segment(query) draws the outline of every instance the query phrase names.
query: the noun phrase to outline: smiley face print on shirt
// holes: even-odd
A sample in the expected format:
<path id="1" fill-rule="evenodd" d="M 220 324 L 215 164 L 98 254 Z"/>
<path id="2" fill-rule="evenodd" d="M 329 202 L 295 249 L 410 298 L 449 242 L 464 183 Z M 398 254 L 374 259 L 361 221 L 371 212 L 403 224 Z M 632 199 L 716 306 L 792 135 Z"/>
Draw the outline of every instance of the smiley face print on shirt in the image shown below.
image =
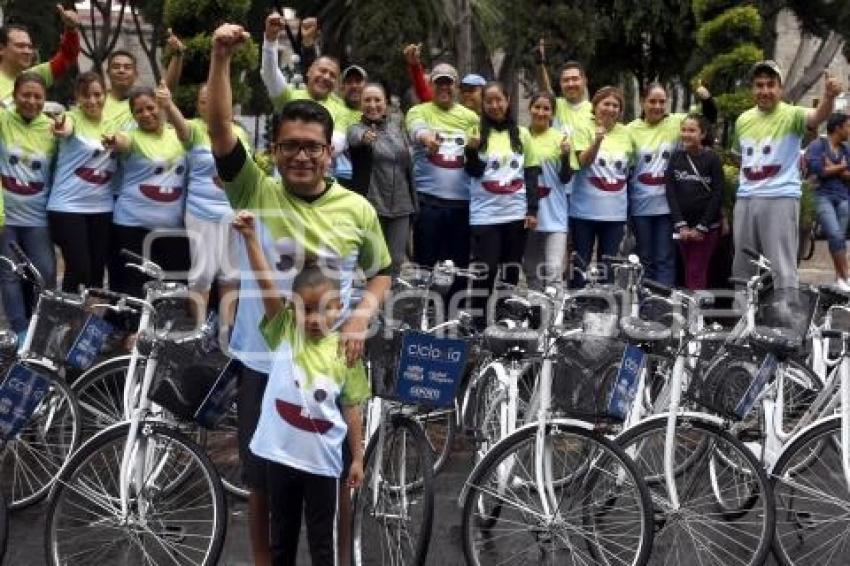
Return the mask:
<path id="1" fill-rule="evenodd" d="M 437 152 L 428 155 L 428 160 L 433 164 L 438 167 L 446 169 L 462 169 L 465 163 L 464 156 L 466 137 L 462 132 L 441 131 L 436 133 L 439 144 L 439 148 Z"/>
<path id="2" fill-rule="evenodd" d="M 624 156 L 608 154 L 599 154 L 591 165 L 587 176 L 587 180 L 594 188 L 607 192 L 617 192 L 621 191 L 625 188 L 628 174 L 628 159 Z"/>
<path id="3" fill-rule="evenodd" d="M 742 140 L 741 147 L 742 173 L 748 181 L 757 182 L 769 179 L 777 175 L 782 168 L 778 153 L 779 144 L 774 140 L 769 138 L 748 143 Z"/>
<path id="4" fill-rule="evenodd" d="M 481 183 L 482 188 L 489 193 L 498 194 L 510 194 L 515 193 L 524 187 L 523 173 L 523 159 L 521 155 L 511 154 L 509 155 L 495 155 L 489 157 Z"/>
<path id="5" fill-rule="evenodd" d="M 169 161 L 157 160 L 152 163 L 152 176 L 144 183 L 140 183 L 139 188 L 140 193 L 152 201 L 160 203 L 171 203 L 180 199 L 183 193 L 183 177 L 186 167 L 183 159 L 175 161 Z"/>
<path id="6" fill-rule="evenodd" d="M 82 165 L 74 169 L 74 175 L 89 184 L 100 187 L 109 184 L 117 170 L 118 156 L 117 152 L 104 149 L 101 145 L 98 147 L 94 147 L 89 150 L 89 159 Z"/>
<path id="7" fill-rule="evenodd" d="M 0 178 L 4 189 L 18 196 L 33 196 L 42 192 L 45 188 L 49 165 L 49 157 L 43 154 L 31 153 L 18 147 L 13 146 L 6 149 L 4 169 Z"/>
<path id="8" fill-rule="evenodd" d="M 644 185 L 655 187 L 663 187 L 665 184 L 665 173 L 672 151 L 672 144 L 665 142 L 658 146 L 654 151 L 648 152 L 639 152 L 637 159 L 637 167 L 638 169 L 637 180 Z"/>
<path id="9" fill-rule="evenodd" d="M 290 393 L 298 392 L 291 399 L 275 398 L 275 407 L 280 418 L 289 425 L 299 430 L 320 435 L 326 434 L 334 425 L 333 421 L 321 417 L 336 409 L 336 401 L 340 393 L 340 386 L 331 378 L 321 375 L 308 376 L 297 364 L 293 364 L 294 368 L 293 379 L 295 391 L 286 391 Z"/>

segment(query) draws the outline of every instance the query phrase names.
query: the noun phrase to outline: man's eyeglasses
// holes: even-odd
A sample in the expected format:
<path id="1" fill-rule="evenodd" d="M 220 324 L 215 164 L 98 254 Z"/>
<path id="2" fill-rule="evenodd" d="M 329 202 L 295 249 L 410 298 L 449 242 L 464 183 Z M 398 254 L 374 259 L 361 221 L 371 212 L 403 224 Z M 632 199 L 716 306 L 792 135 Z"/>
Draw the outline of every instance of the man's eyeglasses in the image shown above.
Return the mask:
<path id="1" fill-rule="evenodd" d="M 328 146 L 328 144 L 316 142 L 284 141 L 273 144 L 272 148 L 274 152 L 278 153 L 285 157 L 290 158 L 297 156 L 303 150 L 307 157 L 312 158 L 316 158 L 320 157 Z"/>

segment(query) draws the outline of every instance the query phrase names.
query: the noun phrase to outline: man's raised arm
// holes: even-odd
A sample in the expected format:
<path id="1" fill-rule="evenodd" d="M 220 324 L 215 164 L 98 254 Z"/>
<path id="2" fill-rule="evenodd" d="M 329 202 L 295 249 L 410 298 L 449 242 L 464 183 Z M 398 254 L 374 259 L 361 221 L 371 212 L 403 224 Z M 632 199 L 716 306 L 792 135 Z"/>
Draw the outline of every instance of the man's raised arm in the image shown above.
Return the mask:
<path id="1" fill-rule="evenodd" d="M 232 94 L 230 79 L 231 72 L 230 68 L 234 51 L 248 39 L 249 35 L 242 26 L 231 24 L 224 24 L 215 30 L 212 41 L 212 49 L 208 83 L 209 122 L 208 126 L 213 154 L 218 157 L 223 157 L 229 154 L 238 142 L 232 128 L 233 113 Z"/>

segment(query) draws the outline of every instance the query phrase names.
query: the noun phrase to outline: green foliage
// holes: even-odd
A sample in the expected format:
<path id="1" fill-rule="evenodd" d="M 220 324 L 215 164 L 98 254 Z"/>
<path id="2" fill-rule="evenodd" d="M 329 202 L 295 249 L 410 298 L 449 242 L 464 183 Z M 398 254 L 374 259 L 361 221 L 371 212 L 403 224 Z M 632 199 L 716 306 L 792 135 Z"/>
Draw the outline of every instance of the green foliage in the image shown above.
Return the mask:
<path id="1" fill-rule="evenodd" d="M 714 52 L 721 52 L 730 46 L 739 43 L 742 38 L 752 38 L 760 36 L 762 23 L 758 10 L 752 6 L 743 6 L 728 9 L 715 18 L 704 23 L 697 31 L 697 44 L 702 48 Z"/>
<path id="2" fill-rule="evenodd" d="M 746 84 L 746 78 L 753 64 L 763 58 L 762 49 L 751 43 L 746 43 L 735 47 L 732 51 L 717 53 L 699 72 L 699 76 L 713 93 L 733 90 L 743 83 Z"/>
<path id="3" fill-rule="evenodd" d="M 203 27 L 205 31 L 211 31 L 221 23 L 226 22 L 242 22 L 251 6 L 251 0 L 165 0 L 163 11 L 163 19 L 173 30 L 178 36 L 189 35 L 199 31 L 199 27 Z"/>
<path id="4" fill-rule="evenodd" d="M 715 17 L 728 9 L 741 4 L 740 0 L 692 0 L 692 11 L 697 21 L 707 21 Z"/>
<path id="5" fill-rule="evenodd" d="M 199 86 L 206 81 L 209 65 L 211 46 L 211 33 L 222 20 L 231 21 L 243 21 L 250 6 L 249 0 L 165 0 L 163 11 L 166 25 L 171 28 L 182 40 L 186 48 L 180 85 L 173 94 L 174 101 L 185 115 L 190 116 L 195 115 L 195 102 Z M 257 67 L 259 58 L 257 44 L 251 40 L 238 50 L 233 59 L 231 66 L 234 103 L 239 104 L 246 102 L 251 97 L 251 88 L 244 79 L 245 73 Z M 164 57 L 163 65 L 168 66 L 169 57 Z M 195 15 L 190 19 L 187 15 L 190 11 Z M 204 21 L 203 17 L 212 18 Z"/>
<path id="6" fill-rule="evenodd" d="M 732 92 L 719 94 L 715 96 L 715 100 L 721 115 L 727 118 L 729 122 L 733 122 L 737 117 L 746 110 L 754 106 L 755 102 L 750 90 L 745 87 L 741 87 Z"/>

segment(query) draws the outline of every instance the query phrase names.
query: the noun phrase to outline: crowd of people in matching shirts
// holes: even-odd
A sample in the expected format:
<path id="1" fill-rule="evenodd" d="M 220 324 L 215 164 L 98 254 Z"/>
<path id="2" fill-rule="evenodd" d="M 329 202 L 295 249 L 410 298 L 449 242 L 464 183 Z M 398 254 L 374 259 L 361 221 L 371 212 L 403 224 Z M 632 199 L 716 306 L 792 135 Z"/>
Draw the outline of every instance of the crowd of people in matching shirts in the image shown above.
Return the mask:
<path id="1" fill-rule="evenodd" d="M 179 79 L 183 44 L 173 35 L 167 45 L 174 52 L 164 81 L 156 87 L 138 86 L 135 56 L 120 50 L 107 61 L 108 82 L 96 72 L 82 72 L 75 81 L 75 106 L 51 118 L 45 114 L 46 88 L 75 62 L 79 49 L 75 13 L 59 8 L 66 27 L 57 56 L 32 68 L 33 44 L 25 28 L 10 25 L 0 30 L 0 97 L 8 103 L 0 113 L 0 177 L 4 191 L 4 247 L 16 240 L 50 282 L 56 279 L 54 242 L 63 256 L 63 290 L 103 286 L 106 270 L 110 288 L 139 295 L 143 280 L 121 264 L 119 249 L 144 253 L 171 272 L 185 272 L 203 310 L 213 283 L 240 301 L 222 300 L 222 318 L 232 328 L 231 353 L 243 363 L 238 402 L 240 447 L 250 498 L 251 538 L 257 564 L 294 564 L 302 501 L 307 506 L 309 542 L 315 563 L 332 563 L 337 549 L 345 560 L 348 521 L 333 522 L 337 507 L 346 514 L 350 487 L 363 477 L 359 414 L 348 410 L 368 396 L 362 366 L 363 334 L 390 286 L 390 278 L 408 258 L 421 266 L 451 259 L 457 267 L 480 263 L 487 277 L 474 283 L 472 307 L 482 312 L 499 271 L 504 281 L 538 287 L 564 280 L 568 234 L 581 264 L 618 252 L 628 222 L 648 278 L 673 286 L 678 254 L 683 262 L 687 288 L 706 288 L 708 264 L 725 221 L 720 209 L 725 175 L 712 147 L 717 110 L 709 91 L 701 85 L 695 91 L 701 112 L 670 114 L 666 87 L 651 83 L 641 95 L 641 117 L 623 125 L 624 92 L 606 85 L 587 97 L 587 72 L 579 62 L 565 62 L 558 76 L 560 97 L 552 92 L 542 47 L 538 50 L 539 90 L 528 99 L 529 125 L 518 125 L 507 87 L 474 74 L 461 77 L 451 64 L 440 62 L 424 73 L 416 44 L 402 50 L 418 100 L 401 119 L 392 112 L 388 90 L 359 65 L 346 66 L 316 51 L 316 20 L 301 21 L 305 86 L 291 85 L 279 64 L 279 39 L 286 21 L 274 12 L 266 19 L 260 73 L 280 120 L 270 149 L 278 170 L 268 175 L 251 158 L 250 140 L 234 120 L 228 62 L 247 32 L 227 24 L 215 31 L 209 80 L 197 93 L 197 118 L 186 120 L 168 91 Z M 808 109 L 781 102 L 783 73 L 773 60 L 754 65 L 750 78 L 756 106 L 736 119 L 734 149 L 742 164 L 732 222 L 736 251 L 751 246 L 773 261 L 778 288 L 795 288 L 801 174 L 799 152 L 803 133 L 827 119 L 842 85 L 827 76 L 818 108 Z M 19 281 L 8 273 L 0 275 L 7 319 L 15 331 L 24 332 L 28 324 Z M 302 301 L 306 313 L 295 317 L 279 299 L 266 300 L 275 287 Z M 262 273 L 287 270 L 299 255 L 312 257 L 294 278 L 272 281 Z M 361 303 L 349 304 L 357 269 L 367 278 Z M 333 282 L 311 267 L 315 260 L 334 267 L 339 277 Z M 737 252 L 732 269 L 739 277 L 749 274 L 750 263 Z M 300 370 L 282 363 L 275 352 L 283 342 Z M 320 421 L 330 433 L 317 440 L 310 428 Z M 340 298 L 329 306 L 316 298 L 329 291 Z M 335 481 L 352 471 L 348 485 Z M 339 347 L 343 364 L 329 353 Z M 336 527 L 343 542 L 333 548 Z M 349 445 L 349 462 L 339 455 Z M 577 274 L 569 284 L 585 284 Z"/>

